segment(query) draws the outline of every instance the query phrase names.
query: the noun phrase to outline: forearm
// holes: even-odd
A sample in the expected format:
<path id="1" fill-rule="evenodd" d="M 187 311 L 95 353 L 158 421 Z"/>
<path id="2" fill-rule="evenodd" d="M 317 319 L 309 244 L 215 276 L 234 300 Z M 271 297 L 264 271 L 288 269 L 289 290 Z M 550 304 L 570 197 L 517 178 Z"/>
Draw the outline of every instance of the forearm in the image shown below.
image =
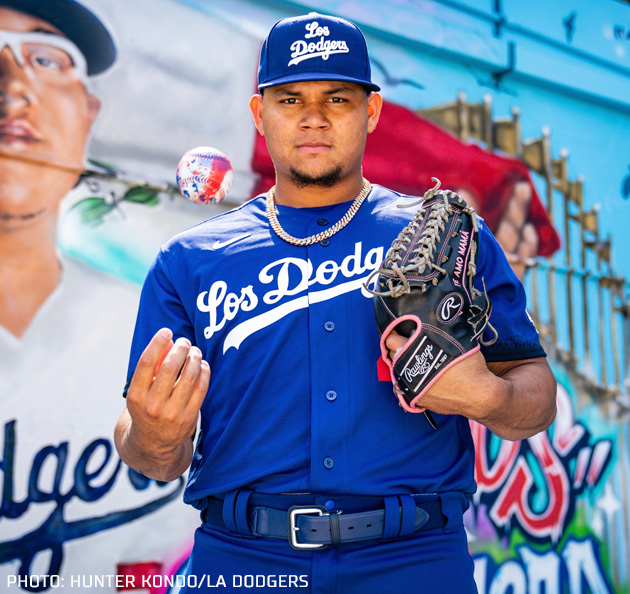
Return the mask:
<path id="1" fill-rule="evenodd" d="M 116 426 L 114 434 L 115 445 L 122 460 L 130 467 L 155 480 L 170 481 L 179 477 L 187 470 L 191 462 L 193 453 L 193 444 L 192 437 L 181 443 L 175 444 L 156 446 L 155 442 L 144 439 L 134 424 L 126 408 Z"/>
<path id="2" fill-rule="evenodd" d="M 458 414 L 485 425 L 497 436 L 510 440 L 524 439 L 548 428 L 554 420 L 556 412 L 556 382 L 545 358 L 539 358 L 487 364 L 480 353 L 475 353 L 448 370 L 442 377 L 421 399 L 419 405 L 439 414 Z"/>
<path id="3" fill-rule="evenodd" d="M 469 416 L 486 426 L 496 435 L 504 439 L 513 440 L 525 439 L 547 429 L 555 419 L 556 411 L 556 382 L 545 358 L 525 360 L 521 362 L 491 363 L 488 366 L 494 378 L 490 377 L 478 412 Z"/>

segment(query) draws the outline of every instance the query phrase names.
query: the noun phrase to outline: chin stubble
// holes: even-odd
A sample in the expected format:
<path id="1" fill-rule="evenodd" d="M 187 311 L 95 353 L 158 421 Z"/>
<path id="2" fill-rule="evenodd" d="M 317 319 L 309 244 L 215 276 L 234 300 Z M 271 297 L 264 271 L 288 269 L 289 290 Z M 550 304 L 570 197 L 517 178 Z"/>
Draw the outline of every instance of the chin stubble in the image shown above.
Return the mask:
<path id="1" fill-rule="evenodd" d="M 299 172 L 291 166 L 290 171 L 293 181 L 297 187 L 303 188 L 309 186 L 315 186 L 325 188 L 329 188 L 334 186 L 340 181 L 342 172 L 342 167 L 339 163 L 335 168 L 325 173 L 318 176 L 313 176 Z"/>

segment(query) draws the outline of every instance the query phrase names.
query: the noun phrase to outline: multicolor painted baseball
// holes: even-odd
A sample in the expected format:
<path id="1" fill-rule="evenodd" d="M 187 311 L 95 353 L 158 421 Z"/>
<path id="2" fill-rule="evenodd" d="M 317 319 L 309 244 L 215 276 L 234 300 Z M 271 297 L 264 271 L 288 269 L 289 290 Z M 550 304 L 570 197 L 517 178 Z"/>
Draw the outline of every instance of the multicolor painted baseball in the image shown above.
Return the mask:
<path id="1" fill-rule="evenodd" d="M 232 186 L 233 178 L 233 170 L 230 161 L 225 154 L 216 148 L 204 146 L 189 150 L 182 157 L 177 167 L 176 180 L 180 193 L 191 201 L 206 204 L 216 204 L 223 200 Z"/>

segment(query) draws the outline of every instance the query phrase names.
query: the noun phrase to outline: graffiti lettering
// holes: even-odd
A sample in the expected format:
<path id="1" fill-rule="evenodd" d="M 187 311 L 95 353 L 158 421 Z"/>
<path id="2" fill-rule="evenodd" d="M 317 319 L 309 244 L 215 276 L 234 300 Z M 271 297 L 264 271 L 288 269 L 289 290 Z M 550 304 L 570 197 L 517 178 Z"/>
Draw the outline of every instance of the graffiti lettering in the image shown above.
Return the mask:
<path id="1" fill-rule="evenodd" d="M 570 536 L 560 553 L 550 550 L 540 553 L 524 545 L 516 548 L 520 559 L 512 559 L 497 566 L 488 554 L 474 555 L 475 571 L 475 580 L 480 593 L 505 594 L 526 594 L 530 592 L 544 592 L 548 594 L 558 594 L 566 591 L 570 594 L 582 594 L 588 592 L 600 594 L 612 594 L 613 590 L 607 580 L 600 562 L 600 554 L 596 543 L 591 539 L 577 540 Z M 563 576 L 568 576 L 569 586 L 568 591 L 563 586 Z"/>
<path id="2" fill-rule="evenodd" d="M 545 432 L 521 442 L 498 441 L 482 426 L 470 423 L 476 450 L 476 477 L 478 488 L 474 501 L 475 508 L 484 505 L 488 507 L 488 515 L 496 531 L 501 534 L 507 534 L 512 526 L 518 526 L 530 538 L 539 542 L 558 542 L 565 528 L 572 518 L 577 497 L 587 487 L 592 488 L 601 482 L 611 461 L 612 441 L 603 438 L 594 443 L 587 429 L 574 420 L 570 397 L 560 384 L 557 397 L 558 413 L 552 436 Z"/>
<path id="3" fill-rule="evenodd" d="M 568 494 L 570 490 L 569 478 L 563 468 L 559 458 L 553 450 L 547 434 L 541 433 L 529 439 L 529 445 L 536 458 L 542 472 L 542 479 L 547 496 L 546 504 L 539 511 L 533 510 L 532 497 L 542 486 L 536 484 L 530 464 L 525 457 L 519 457 L 513 470 L 499 494 L 491 509 L 490 516 L 496 526 L 503 527 L 516 518 L 521 526 L 526 527 L 528 534 L 540 541 L 549 536 L 554 543 L 560 538 L 568 510 L 569 500 Z"/>
<path id="4" fill-rule="evenodd" d="M 62 567 L 64 543 L 122 525 L 155 511 L 178 496 L 183 488 L 183 479 L 170 483 L 156 483 L 168 493 L 145 503 L 139 507 L 111 512 L 100 516 L 67 521 L 63 515 L 69 501 L 76 499 L 86 502 L 95 502 L 109 493 L 123 468 L 121 460 L 114 458 L 113 447 L 110 441 L 104 438 L 95 439 L 84 448 L 73 469 L 68 468 L 69 442 L 45 446 L 35 454 L 28 474 L 26 496 L 20 501 L 16 495 L 15 485 L 16 481 L 15 462 L 18 443 L 16 421 L 12 420 L 5 424 L 3 454 L 0 460 L 0 469 L 3 473 L 0 509 L 0 523 L 21 518 L 35 505 L 54 502 L 55 506 L 49 516 L 34 530 L 14 540 L 0 542 L 0 564 L 16 560 L 20 561 L 19 578 L 28 578 L 31 574 L 31 567 L 37 555 L 44 551 L 50 551 L 48 575 L 58 575 Z M 131 469 L 127 469 L 129 482 L 135 491 L 145 490 L 152 481 Z M 50 589 L 50 583 L 38 583 L 32 586 L 30 580 L 25 580 L 25 589 L 36 592 Z M 69 485 L 65 491 L 61 485 Z M 45 472 L 45 468 L 54 472 Z"/>

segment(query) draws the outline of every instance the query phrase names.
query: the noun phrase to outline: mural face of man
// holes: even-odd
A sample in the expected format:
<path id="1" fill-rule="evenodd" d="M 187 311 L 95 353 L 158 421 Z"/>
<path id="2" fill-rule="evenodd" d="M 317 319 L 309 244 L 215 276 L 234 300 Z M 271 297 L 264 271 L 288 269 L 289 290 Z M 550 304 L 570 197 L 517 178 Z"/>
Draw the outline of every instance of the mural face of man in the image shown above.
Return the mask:
<path id="1" fill-rule="evenodd" d="M 100 108 L 100 101 L 84 87 L 85 63 L 78 49 L 53 25 L 39 18 L 10 8 L 0 7 L 0 230 L 14 230 L 41 221 L 55 219 L 60 201 L 76 183 L 78 176 L 77 172 L 53 165 L 58 162 L 81 167 L 91 126 Z M 20 159 L 20 155 L 44 161 L 50 160 L 53 166 Z"/>

